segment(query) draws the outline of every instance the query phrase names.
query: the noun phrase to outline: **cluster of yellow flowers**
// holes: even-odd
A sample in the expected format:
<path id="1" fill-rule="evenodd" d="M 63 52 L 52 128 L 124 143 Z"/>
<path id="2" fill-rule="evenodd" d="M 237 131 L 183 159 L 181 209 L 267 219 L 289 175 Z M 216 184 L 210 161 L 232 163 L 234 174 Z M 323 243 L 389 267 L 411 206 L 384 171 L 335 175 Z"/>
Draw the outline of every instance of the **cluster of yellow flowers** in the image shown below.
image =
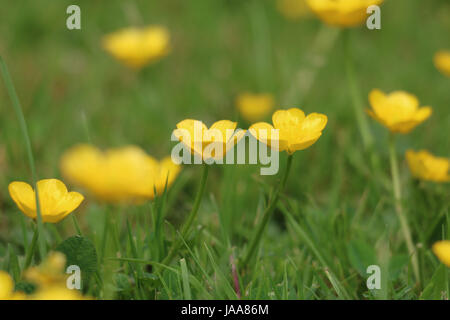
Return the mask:
<path id="1" fill-rule="evenodd" d="M 36 290 L 32 293 L 28 295 L 23 292 L 14 290 L 14 282 L 10 275 L 4 271 L 0 271 L 0 300 L 80 300 L 91 299 L 83 296 L 77 289 L 68 289 L 66 284 L 67 276 L 64 272 L 64 268 L 66 263 L 66 258 L 61 252 L 51 252 L 43 262 L 38 266 L 29 268 L 24 272 L 23 276 L 26 281 L 36 286 Z"/>
<path id="2" fill-rule="evenodd" d="M 370 116 L 394 133 L 406 134 L 431 116 L 432 110 L 430 106 L 419 107 L 419 101 L 415 96 L 403 91 L 396 91 L 386 95 L 379 90 L 375 89 L 368 95 L 372 110 L 366 110 Z M 354 27 L 362 24 L 367 17 L 367 8 L 372 5 L 380 5 L 385 0 L 305 0 L 310 8 L 321 20 L 330 25 L 341 27 Z M 425 150 L 418 151 L 408 150 L 405 155 L 410 170 L 414 178 L 437 182 L 450 182 L 450 162 L 448 158 L 437 157 Z M 437 69 L 443 74 L 450 77 L 450 51 L 443 50 L 436 53 L 434 57 L 434 63 Z M 450 267 L 450 241 L 440 241 L 433 246 L 433 251 L 444 264 Z"/>

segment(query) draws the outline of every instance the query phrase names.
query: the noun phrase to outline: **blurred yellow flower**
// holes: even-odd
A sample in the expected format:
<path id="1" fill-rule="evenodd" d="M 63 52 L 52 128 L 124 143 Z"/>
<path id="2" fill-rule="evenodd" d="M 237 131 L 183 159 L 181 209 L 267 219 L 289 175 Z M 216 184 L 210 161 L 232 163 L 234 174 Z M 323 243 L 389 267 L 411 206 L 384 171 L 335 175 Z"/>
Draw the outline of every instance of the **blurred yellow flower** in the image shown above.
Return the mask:
<path id="1" fill-rule="evenodd" d="M 86 189 L 100 199 L 113 202 L 132 202 L 155 198 L 155 190 L 159 196 L 164 190 L 167 178 L 168 187 L 173 183 L 180 170 L 180 166 L 173 163 L 170 157 L 166 157 L 162 161 L 158 161 L 136 146 L 129 146 L 101 151 L 94 146 L 82 144 L 69 149 L 61 158 L 60 166 L 63 175 L 71 182 Z"/>
<path id="2" fill-rule="evenodd" d="M 244 119 L 248 121 L 253 122 L 258 121 L 262 119 L 273 109 L 274 103 L 274 97 L 270 94 L 261 94 L 243 93 L 237 97 L 236 104 L 239 111 Z"/>
<path id="3" fill-rule="evenodd" d="M 284 15 L 287 19 L 289 19 L 293 20 L 301 18 L 308 15 L 310 12 L 310 10 L 307 4 L 306 5 L 306 0 L 277 0 L 277 7 L 278 11 Z"/>
<path id="4" fill-rule="evenodd" d="M 440 72 L 448 77 L 450 77 L 450 51 L 446 50 L 442 50 L 442 51 L 437 52 L 434 57 L 434 63 L 436 67 Z"/>
<path id="5" fill-rule="evenodd" d="M 10 275 L 6 272 L 0 270 L 0 300 L 22 300 L 26 299 L 26 295 L 24 293 L 20 292 L 14 292 L 14 282 Z"/>
<path id="6" fill-rule="evenodd" d="M 187 147 L 190 149 L 191 154 L 198 156 L 207 161 L 212 159 L 217 160 L 221 160 L 232 147 L 242 138 L 245 133 L 243 130 L 236 131 L 237 123 L 227 120 L 221 120 L 214 123 L 209 129 L 203 122 L 198 120 L 187 119 L 180 122 L 175 126 L 178 128 L 173 131 L 174 136 Z"/>
<path id="7" fill-rule="evenodd" d="M 432 248 L 433 252 L 437 256 L 439 260 L 447 266 L 450 267 L 450 240 L 442 240 L 444 241 L 439 241 L 434 244 Z"/>
<path id="8" fill-rule="evenodd" d="M 405 134 L 408 133 L 418 125 L 430 117 L 432 111 L 431 107 L 419 107 L 419 100 L 413 95 L 403 91 L 396 91 L 387 95 L 377 89 L 373 89 L 369 95 L 369 99 L 372 109 L 367 111 L 370 116 L 386 127 L 392 132 Z"/>
<path id="9" fill-rule="evenodd" d="M 83 296 L 78 290 L 74 289 L 69 289 L 64 286 L 50 286 L 46 287 L 41 288 L 43 289 L 39 289 L 33 294 L 29 296 L 30 300 L 91 300 L 91 298 Z"/>
<path id="10" fill-rule="evenodd" d="M 24 278 L 28 281 L 36 285 L 37 287 L 36 291 L 28 297 L 31 300 L 82 300 L 91 299 L 88 297 L 84 297 L 77 289 L 68 289 L 66 283 L 68 276 L 65 272 L 66 259 L 63 253 L 59 252 L 50 252 L 44 261 L 40 265 L 27 269 L 24 274 Z"/>
<path id="11" fill-rule="evenodd" d="M 293 108 L 286 110 L 279 110 L 274 113 L 272 117 L 273 126 L 264 122 L 260 122 L 252 125 L 249 130 L 252 135 L 259 140 L 280 151 L 287 151 L 288 154 L 292 154 L 296 151 L 305 149 L 312 145 L 320 138 L 328 120 L 326 115 L 317 113 L 312 113 L 306 116 L 304 112 L 297 108 Z M 278 129 L 278 138 L 271 135 L 274 129 Z M 274 147 L 278 141 L 278 148 Z"/>
<path id="12" fill-rule="evenodd" d="M 150 26 L 143 28 L 131 27 L 120 30 L 108 35 L 103 38 L 103 48 L 117 59 L 121 61 L 126 65 L 133 68 L 140 68 L 150 63 L 154 62 L 167 55 L 170 49 L 170 35 L 168 30 L 162 26 Z"/>
<path id="13" fill-rule="evenodd" d="M 352 27 L 360 25 L 367 19 L 367 8 L 372 5 L 380 5 L 384 0 L 306 0 L 312 11 L 324 22 L 331 25 L 341 27 Z"/>
<path id="14" fill-rule="evenodd" d="M 450 161 L 446 158 L 436 157 L 427 151 L 423 150 L 416 152 L 412 150 L 408 150 L 406 153 L 407 162 L 411 172 L 414 177 L 419 179 L 437 182 L 450 182 L 450 177 L 449 173 Z"/>
<path id="15" fill-rule="evenodd" d="M 66 259 L 63 253 L 59 252 L 50 252 L 44 261 L 40 265 L 33 267 L 28 268 L 24 273 L 25 279 L 39 286 L 50 286 L 65 285 L 66 280 L 68 276 L 64 273 L 64 269 L 66 264 Z"/>
<path id="16" fill-rule="evenodd" d="M 43 222 L 56 223 L 63 219 L 78 207 L 84 199 L 83 195 L 77 192 L 69 192 L 63 182 L 57 179 L 45 179 L 37 182 L 37 186 L 39 197 L 40 208 Z M 22 212 L 27 216 L 34 219 L 37 217 L 36 206 L 35 192 L 31 186 L 24 182 L 15 181 L 9 184 L 9 192 L 11 197 Z"/>

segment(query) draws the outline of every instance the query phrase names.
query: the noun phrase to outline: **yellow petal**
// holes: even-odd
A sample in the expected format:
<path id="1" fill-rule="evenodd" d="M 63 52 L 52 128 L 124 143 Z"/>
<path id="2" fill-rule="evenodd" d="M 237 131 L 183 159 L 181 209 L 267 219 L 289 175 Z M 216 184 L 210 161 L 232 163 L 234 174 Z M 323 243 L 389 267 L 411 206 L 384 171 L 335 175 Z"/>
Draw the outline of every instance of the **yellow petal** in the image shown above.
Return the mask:
<path id="1" fill-rule="evenodd" d="M 378 89 L 373 89 L 369 94 L 369 101 L 372 108 L 377 116 L 379 117 L 384 114 L 387 106 L 386 96 L 383 92 Z"/>
<path id="2" fill-rule="evenodd" d="M 59 205 L 63 202 L 68 192 L 66 187 L 64 183 L 57 179 L 45 179 L 38 181 L 37 186 L 39 195 L 40 205 L 43 221 L 46 221 L 45 216 L 61 214 L 58 210 Z"/>
<path id="3" fill-rule="evenodd" d="M 278 130 L 278 137 L 273 136 L 274 133 L 273 130 L 277 130 L 273 126 L 267 123 L 263 122 L 253 124 L 249 129 L 249 132 L 257 139 L 262 142 L 279 151 L 283 151 L 287 149 L 287 141 L 281 137 Z"/>
<path id="4" fill-rule="evenodd" d="M 0 270 L 0 300 L 8 300 L 11 298 L 14 287 L 14 283 L 10 275 L 6 272 Z"/>
<path id="5" fill-rule="evenodd" d="M 301 128 L 304 132 L 310 132 L 314 134 L 323 130 L 325 127 L 327 123 L 328 119 L 326 115 L 317 113 L 310 113 L 305 119 L 302 123 Z"/>
<path id="6" fill-rule="evenodd" d="M 11 197 L 21 211 L 26 215 L 31 218 L 36 218 L 36 208 L 35 193 L 31 186 L 24 182 L 13 182 L 9 184 L 8 188 Z"/>
<path id="7" fill-rule="evenodd" d="M 282 130 L 285 128 L 293 126 L 298 126 L 302 123 L 305 118 L 305 115 L 303 111 L 297 108 L 290 108 L 292 109 L 284 110 L 279 110 L 274 113 L 272 117 L 272 121 L 275 128 L 278 129 Z"/>
<path id="8" fill-rule="evenodd" d="M 66 196 L 60 203 L 56 210 L 59 213 L 54 216 L 46 216 L 46 221 L 52 223 L 56 223 L 63 219 L 68 215 L 78 208 L 81 203 L 84 199 L 84 196 L 77 192 L 68 192 Z"/>
<path id="9" fill-rule="evenodd" d="M 433 252 L 437 256 L 439 260 L 447 266 L 450 267 L 450 242 L 449 240 L 445 240 L 443 241 L 439 241 L 434 244 L 432 248 Z"/>
<path id="10" fill-rule="evenodd" d="M 222 138 L 219 140 L 212 140 L 215 141 L 220 141 L 225 142 L 229 140 L 234 133 L 234 131 L 238 123 L 227 120 L 221 120 L 216 122 L 215 122 L 208 131 L 209 133 L 213 130 L 219 130 L 217 131 L 221 133 Z"/>
<path id="11" fill-rule="evenodd" d="M 421 107 L 416 113 L 414 117 L 414 120 L 418 122 L 422 122 L 429 118 L 431 116 L 432 112 L 432 108 L 427 106 L 428 107 Z"/>

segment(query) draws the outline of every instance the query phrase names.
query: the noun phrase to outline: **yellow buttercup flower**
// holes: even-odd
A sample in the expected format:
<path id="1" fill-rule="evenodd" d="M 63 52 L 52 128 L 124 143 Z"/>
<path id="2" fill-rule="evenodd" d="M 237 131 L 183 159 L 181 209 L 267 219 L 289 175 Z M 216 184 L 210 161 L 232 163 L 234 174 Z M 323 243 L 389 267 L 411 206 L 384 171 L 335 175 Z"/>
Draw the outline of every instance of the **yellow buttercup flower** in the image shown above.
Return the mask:
<path id="1" fill-rule="evenodd" d="M 277 7 L 278 11 L 284 15 L 287 19 L 289 19 L 293 20 L 301 18 L 308 15 L 310 12 L 310 10 L 307 4 L 306 5 L 306 0 L 277 0 Z"/>
<path id="2" fill-rule="evenodd" d="M 367 19 L 367 8 L 372 5 L 380 5 L 384 0 L 307 0 L 307 3 L 313 12 L 322 20 L 326 23 L 334 26 L 343 27 L 352 27 L 360 25 Z"/>
<path id="3" fill-rule="evenodd" d="M 217 160 L 222 159 L 231 148 L 242 138 L 245 133 L 243 130 L 236 131 L 237 123 L 227 120 L 216 121 L 209 129 L 203 122 L 198 120 L 187 119 L 178 123 L 175 130 L 173 131 L 173 135 L 181 142 L 190 149 L 191 154 L 195 155 L 207 161 L 212 159 Z"/>
<path id="4" fill-rule="evenodd" d="M 432 107 L 419 107 L 419 100 L 413 95 L 403 91 L 396 91 L 387 95 L 377 89 L 375 89 L 370 92 L 369 99 L 372 109 L 367 111 L 370 116 L 386 127 L 392 132 L 405 134 L 408 133 L 418 125 L 430 117 L 432 111 Z"/>
<path id="5" fill-rule="evenodd" d="M 273 109 L 274 103 L 274 97 L 270 94 L 261 94 L 243 93 L 237 97 L 236 104 L 239 111 L 244 119 L 248 121 L 253 122 L 258 121 L 262 119 Z"/>
<path id="6" fill-rule="evenodd" d="M 65 283 L 68 275 L 64 273 L 64 269 L 66 264 L 66 259 L 63 253 L 59 252 L 50 252 L 44 261 L 40 265 L 33 267 L 27 269 L 24 274 L 25 279 L 39 286 L 54 286 L 66 284 Z"/>
<path id="7" fill-rule="evenodd" d="M 62 173 L 69 181 L 87 190 L 102 200 L 114 202 L 131 202 L 155 198 L 155 190 L 158 195 L 163 193 L 167 181 L 168 187 L 172 184 L 180 171 L 180 167 L 172 162 L 170 157 L 166 157 L 162 161 L 158 161 L 137 146 L 129 146 L 101 151 L 94 146 L 82 144 L 74 147 L 69 150 L 62 156 L 60 165 Z"/>
<path id="8" fill-rule="evenodd" d="M 312 145 L 320 138 L 328 120 L 326 115 L 317 113 L 312 113 L 306 116 L 304 112 L 297 108 L 293 108 L 286 110 L 279 110 L 274 113 L 272 117 L 273 126 L 264 122 L 260 122 L 252 125 L 249 130 L 252 135 L 259 140 L 280 151 L 287 151 L 288 154 L 292 154 L 296 151 L 305 149 Z M 278 130 L 278 138 L 275 134 L 274 130 Z"/>
<path id="9" fill-rule="evenodd" d="M 27 298 L 31 300 L 85 300 L 90 298 L 83 296 L 77 289 L 68 289 L 66 283 L 68 276 L 65 272 L 66 258 L 62 252 L 51 252 L 40 265 L 27 269 L 24 274 L 24 278 L 37 286 L 37 290 Z"/>
<path id="10" fill-rule="evenodd" d="M 66 287 L 61 285 L 59 286 L 54 286 L 44 287 L 41 289 L 37 290 L 34 294 L 29 297 L 30 300 L 91 300 L 91 298 L 85 297 L 77 290 L 73 289 L 69 289 Z"/>
<path id="11" fill-rule="evenodd" d="M 432 248 L 433 252 L 437 256 L 439 260 L 447 266 L 450 267 L 450 240 L 442 240 L 444 241 L 439 241 L 434 244 Z"/>
<path id="12" fill-rule="evenodd" d="M 128 66 L 134 68 L 140 68 L 147 64 L 154 62 L 167 55 L 170 49 L 170 36 L 169 32 L 165 27 L 159 26 L 150 26 L 143 28 L 131 27 L 123 29 L 105 36 L 103 40 L 103 47 L 112 55 L 117 59 L 121 61 Z"/>
<path id="13" fill-rule="evenodd" d="M 40 210 L 43 222 L 56 223 L 63 219 L 80 205 L 84 198 L 79 192 L 69 192 L 63 182 L 57 179 L 45 179 L 37 182 L 37 187 L 39 195 Z M 11 197 L 22 212 L 27 216 L 34 219 L 37 217 L 36 206 L 35 192 L 31 186 L 24 182 L 15 181 L 9 184 L 9 192 Z"/>
<path id="14" fill-rule="evenodd" d="M 416 152 L 412 150 L 408 150 L 406 153 L 406 157 L 408 165 L 413 176 L 419 179 L 437 182 L 449 182 L 450 180 L 449 167 L 450 169 L 450 163 L 449 159 L 440 157 L 436 157 L 427 151 L 423 150 Z"/>
<path id="15" fill-rule="evenodd" d="M 10 275 L 6 272 L 0 270 L 0 300 L 22 300 L 26 299 L 26 295 L 24 293 L 20 292 L 14 292 L 14 282 Z"/>
<path id="16" fill-rule="evenodd" d="M 440 72 L 448 77 L 450 77 L 450 51 L 448 50 L 444 50 L 437 52 L 434 57 L 434 63 L 436 67 Z"/>

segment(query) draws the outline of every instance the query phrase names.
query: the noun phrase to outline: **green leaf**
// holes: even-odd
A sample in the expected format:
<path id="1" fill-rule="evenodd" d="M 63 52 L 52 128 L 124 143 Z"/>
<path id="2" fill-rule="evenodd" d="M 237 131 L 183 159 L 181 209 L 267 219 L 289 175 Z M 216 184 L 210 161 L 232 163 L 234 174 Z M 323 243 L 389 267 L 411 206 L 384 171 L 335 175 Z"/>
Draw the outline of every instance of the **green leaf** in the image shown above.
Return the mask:
<path id="1" fill-rule="evenodd" d="M 65 266 L 76 265 L 80 268 L 81 272 L 81 276 L 84 284 L 88 284 L 90 276 L 97 271 L 97 255 L 95 247 L 93 243 L 89 239 L 79 236 L 74 236 L 65 240 L 59 244 L 56 250 L 61 252 L 65 254 L 67 261 Z"/>
<path id="2" fill-rule="evenodd" d="M 431 279 L 430 283 L 426 287 L 422 293 L 420 297 L 421 300 L 442 300 L 444 297 L 446 289 L 446 277 L 447 269 L 442 263 L 436 270 Z"/>

